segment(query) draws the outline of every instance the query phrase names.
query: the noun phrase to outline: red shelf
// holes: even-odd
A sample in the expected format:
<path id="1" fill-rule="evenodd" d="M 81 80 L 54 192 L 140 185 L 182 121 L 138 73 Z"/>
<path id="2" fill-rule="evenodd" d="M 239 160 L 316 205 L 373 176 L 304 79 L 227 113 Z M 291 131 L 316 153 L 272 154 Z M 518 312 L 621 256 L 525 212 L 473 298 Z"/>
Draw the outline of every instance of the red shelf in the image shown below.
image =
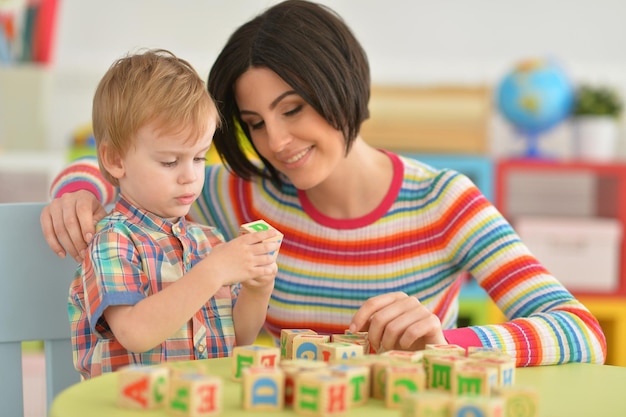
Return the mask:
<path id="1" fill-rule="evenodd" d="M 616 219 L 620 224 L 622 236 L 626 236 L 625 228 L 626 224 L 626 163 L 597 163 L 577 161 L 564 161 L 521 159 L 497 161 L 495 172 L 495 205 L 512 224 L 514 220 L 511 212 L 508 182 L 512 175 L 523 173 L 531 173 L 535 174 L 544 172 L 548 175 L 555 173 L 584 173 L 592 175 L 596 181 L 597 191 L 595 200 L 591 205 L 591 217 L 608 218 Z M 619 273 L 617 290 L 609 293 L 571 291 L 577 296 L 609 297 L 620 296 L 626 296 L 626 246 L 620 240 L 619 255 Z"/>

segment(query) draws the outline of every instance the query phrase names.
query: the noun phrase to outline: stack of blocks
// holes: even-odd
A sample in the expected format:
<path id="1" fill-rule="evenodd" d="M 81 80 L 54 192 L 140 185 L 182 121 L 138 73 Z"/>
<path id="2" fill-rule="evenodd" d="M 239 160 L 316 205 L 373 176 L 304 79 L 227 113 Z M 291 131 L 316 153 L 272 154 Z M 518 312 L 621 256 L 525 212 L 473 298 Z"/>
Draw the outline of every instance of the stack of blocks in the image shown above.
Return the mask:
<path id="1" fill-rule="evenodd" d="M 445 417 L 483 416 L 488 417 L 537 417 L 538 394 L 533 388 L 515 385 L 515 362 L 511 357 L 496 349 L 482 348 L 470 348 L 466 350 L 456 345 L 427 345 L 425 350 L 415 352 L 389 351 L 379 354 L 369 354 L 366 332 L 358 335 L 359 342 L 348 343 L 339 335 L 318 335 L 309 329 L 286 329 L 281 332 L 281 348 L 256 345 L 234 347 L 232 359 L 232 379 L 242 386 L 242 409 L 249 411 L 279 411 L 291 408 L 295 414 L 306 416 L 330 416 L 341 415 L 352 409 L 366 405 L 371 398 L 381 400 L 386 408 L 397 409 L 402 417 L 440 416 Z M 166 406 L 172 415 L 200 417 L 220 414 L 222 389 L 220 378 L 189 369 L 174 371 L 166 366 L 144 368 L 133 366 L 120 371 L 119 406 L 148 409 Z"/>
<path id="2" fill-rule="evenodd" d="M 217 415 L 221 413 L 222 407 L 222 379 L 216 376 L 206 375 L 199 372 L 186 372 L 174 371 L 166 366 L 148 367 L 144 366 L 132 365 L 118 371 L 118 405 L 123 408 L 146 410 L 156 409 L 166 407 L 169 413 L 176 416 L 200 417 Z"/>

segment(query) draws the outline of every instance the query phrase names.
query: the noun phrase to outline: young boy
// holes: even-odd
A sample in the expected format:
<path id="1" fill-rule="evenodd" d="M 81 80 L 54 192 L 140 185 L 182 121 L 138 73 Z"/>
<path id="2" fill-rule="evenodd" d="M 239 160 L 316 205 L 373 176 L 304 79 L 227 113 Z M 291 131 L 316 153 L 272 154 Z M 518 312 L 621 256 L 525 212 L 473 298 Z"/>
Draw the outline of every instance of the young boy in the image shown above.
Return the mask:
<path id="1" fill-rule="evenodd" d="M 93 125 L 100 167 L 110 182 L 119 188 L 119 198 L 112 212 L 102 220 L 71 285 L 68 303 L 75 366 L 84 378 L 90 378 L 132 363 L 152 364 L 168 361 L 229 356 L 234 345 L 250 344 L 254 341 L 264 322 L 277 268 L 273 254 L 280 243 L 264 241 L 280 235 L 275 229 L 245 234 L 223 244 L 222 234 L 212 228 L 187 221 L 185 216 L 203 188 L 206 155 L 219 122 L 218 111 L 203 82 L 189 64 L 165 50 L 149 50 L 117 60 L 100 81 L 93 100 Z"/>

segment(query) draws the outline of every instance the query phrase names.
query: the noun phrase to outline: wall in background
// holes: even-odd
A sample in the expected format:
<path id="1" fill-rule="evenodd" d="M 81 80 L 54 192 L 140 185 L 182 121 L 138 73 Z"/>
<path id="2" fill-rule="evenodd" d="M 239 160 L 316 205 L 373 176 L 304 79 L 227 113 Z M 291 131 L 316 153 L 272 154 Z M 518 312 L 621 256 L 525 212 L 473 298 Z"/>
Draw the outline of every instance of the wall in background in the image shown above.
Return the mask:
<path id="1" fill-rule="evenodd" d="M 508 0 L 416 0 L 409 2 L 402 0 L 321 0 L 341 14 L 361 41 L 370 59 L 373 82 L 381 84 L 493 84 L 520 59 L 530 57 L 554 57 L 560 61 L 574 81 L 600 81 L 615 84 L 626 94 L 626 51 L 623 44 L 626 34 L 623 18 L 626 14 L 626 3 L 619 0 L 528 0 L 524 1 Z M 235 28 L 276 1 L 258 0 L 132 0 L 63 0 L 61 4 L 52 79 L 48 143 L 52 149 L 63 149 L 75 127 L 90 121 L 92 94 L 99 79 L 112 61 L 127 52 L 143 47 L 164 47 L 189 60 L 204 77 L 226 39 Z M 492 151 L 496 156 L 519 148 L 524 145 L 496 113 L 492 128 Z M 565 124 L 546 135 L 543 142 L 547 149 L 566 154 L 570 128 Z"/>

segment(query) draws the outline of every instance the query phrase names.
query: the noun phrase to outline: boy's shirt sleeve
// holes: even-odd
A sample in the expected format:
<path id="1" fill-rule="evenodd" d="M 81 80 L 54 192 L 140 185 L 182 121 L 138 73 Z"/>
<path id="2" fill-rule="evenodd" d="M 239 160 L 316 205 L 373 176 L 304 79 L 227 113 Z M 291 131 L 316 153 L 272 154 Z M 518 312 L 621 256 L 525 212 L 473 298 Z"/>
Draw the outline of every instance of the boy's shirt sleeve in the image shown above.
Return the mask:
<path id="1" fill-rule="evenodd" d="M 103 312 L 107 307 L 117 305 L 134 305 L 149 295 L 151 286 L 150 279 L 141 268 L 141 262 L 131 240 L 127 237 L 114 232 L 98 233 L 93 242 L 85 268 L 83 279 L 87 315 L 92 331 L 104 338 L 111 338 L 111 331 L 104 319 Z"/>
<path id="2" fill-rule="evenodd" d="M 106 181 L 102 175 L 96 158 L 92 156 L 87 156 L 75 160 L 62 170 L 52 182 L 50 190 L 50 195 L 52 199 L 60 197 L 64 194 L 81 190 L 86 190 L 92 192 L 104 206 L 110 204 L 114 201 L 117 191 L 113 185 Z"/>

